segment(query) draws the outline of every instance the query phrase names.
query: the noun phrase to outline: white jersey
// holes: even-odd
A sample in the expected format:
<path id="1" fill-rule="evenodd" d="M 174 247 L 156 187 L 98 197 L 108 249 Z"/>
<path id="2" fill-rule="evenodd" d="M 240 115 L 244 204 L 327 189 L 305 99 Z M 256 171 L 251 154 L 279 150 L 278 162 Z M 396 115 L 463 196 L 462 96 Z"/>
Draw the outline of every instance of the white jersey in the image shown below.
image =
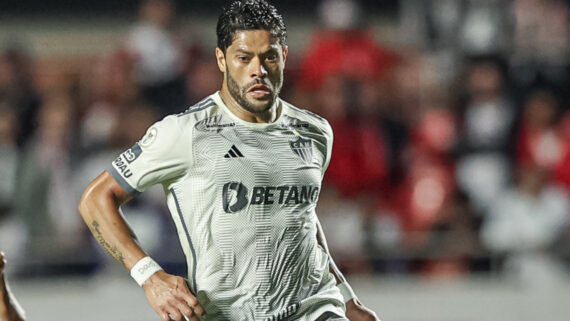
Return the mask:
<path id="1" fill-rule="evenodd" d="M 297 108 L 279 99 L 276 103 L 281 110 L 279 118 L 273 123 L 250 123 L 242 120 L 230 112 L 216 92 L 181 114 L 168 116 L 151 127 L 140 141 L 113 161 L 110 173 L 130 193 L 140 193 L 153 184 L 162 183 L 167 197 L 167 203 L 175 223 L 188 266 L 188 279 L 192 290 L 207 313 L 206 320 L 312 320 L 328 310 L 344 316 L 344 305 L 334 277 L 329 271 L 329 257 L 317 242 L 317 219 L 315 208 L 323 176 L 331 157 L 332 131 L 327 121 L 309 112 Z"/>

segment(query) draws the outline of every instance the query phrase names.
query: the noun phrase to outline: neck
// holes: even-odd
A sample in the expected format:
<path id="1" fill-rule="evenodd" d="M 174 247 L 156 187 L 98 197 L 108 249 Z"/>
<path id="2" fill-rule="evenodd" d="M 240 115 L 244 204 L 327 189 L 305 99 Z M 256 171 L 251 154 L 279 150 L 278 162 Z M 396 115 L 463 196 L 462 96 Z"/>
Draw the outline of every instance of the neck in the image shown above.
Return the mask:
<path id="1" fill-rule="evenodd" d="M 268 109 L 258 113 L 252 112 L 242 107 L 232 96 L 224 83 L 220 92 L 220 95 L 224 103 L 230 111 L 239 118 L 247 122 L 256 123 L 271 123 L 275 121 L 279 117 L 280 111 L 280 107 L 278 110 L 278 104 L 274 103 Z"/>

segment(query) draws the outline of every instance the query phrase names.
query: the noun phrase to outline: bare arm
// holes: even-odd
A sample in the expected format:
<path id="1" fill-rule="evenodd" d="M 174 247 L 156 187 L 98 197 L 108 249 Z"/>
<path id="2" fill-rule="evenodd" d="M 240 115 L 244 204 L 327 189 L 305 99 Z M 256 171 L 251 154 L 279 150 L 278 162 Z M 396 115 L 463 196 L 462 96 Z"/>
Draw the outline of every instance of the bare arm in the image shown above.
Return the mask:
<path id="1" fill-rule="evenodd" d="M 375 321 L 379 320 L 375 313 L 371 310 L 365 307 L 356 297 L 346 302 L 346 314 L 347 318 L 351 321 Z M 347 282 L 344 276 L 335 264 L 329 251 L 325 236 L 321 224 L 317 219 L 317 239 L 318 243 L 322 246 L 329 257 L 330 265 L 330 270 L 337 280 L 337 284 Z"/>
<path id="2" fill-rule="evenodd" d="M 13 321 L 25 321 L 25 315 L 22 309 L 13 295 L 10 290 L 9 286 L 8 286 L 4 276 L 4 267 L 6 263 L 4 258 L 4 254 L 0 251 L 0 320 Z"/>
<path id="3" fill-rule="evenodd" d="M 90 185 L 85 190 L 79 205 L 79 210 L 85 222 L 98 243 L 126 269 L 130 270 L 137 261 L 147 255 L 140 247 L 136 241 L 136 237 L 122 216 L 119 211 L 119 207 L 131 198 L 110 175 L 109 173 L 105 172 L 92 181 Z"/>
<path id="4" fill-rule="evenodd" d="M 130 271 L 137 262 L 147 255 L 139 245 L 133 232 L 120 212 L 118 208 L 132 198 L 114 179 L 108 172 L 104 172 L 91 182 L 84 192 L 79 205 L 79 210 L 85 222 L 98 243 L 126 269 Z M 174 319 L 180 321 L 184 320 L 182 313 L 192 320 L 199 320 L 197 314 L 201 315 L 205 312 L 196 299 L 190 292 L 183 278 L 168 274 L 163 271 L 159 271 L 152 275 L 142 286 L 151 305 L 163 321 Z"/>

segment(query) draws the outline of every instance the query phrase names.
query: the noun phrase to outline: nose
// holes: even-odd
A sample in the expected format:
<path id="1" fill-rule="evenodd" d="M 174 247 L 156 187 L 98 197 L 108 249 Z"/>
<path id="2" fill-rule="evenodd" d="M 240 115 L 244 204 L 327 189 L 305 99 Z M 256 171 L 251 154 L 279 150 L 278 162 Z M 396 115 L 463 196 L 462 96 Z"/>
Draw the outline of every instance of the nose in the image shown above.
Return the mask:
<path id="1" fill-rule="evenodd" d="M 251 65 L 251 70 L 250 74 L 252 78 L 265 78 L 267 75 L 267 70 L 259 58 L 256 58 L 252 60 Z"/>

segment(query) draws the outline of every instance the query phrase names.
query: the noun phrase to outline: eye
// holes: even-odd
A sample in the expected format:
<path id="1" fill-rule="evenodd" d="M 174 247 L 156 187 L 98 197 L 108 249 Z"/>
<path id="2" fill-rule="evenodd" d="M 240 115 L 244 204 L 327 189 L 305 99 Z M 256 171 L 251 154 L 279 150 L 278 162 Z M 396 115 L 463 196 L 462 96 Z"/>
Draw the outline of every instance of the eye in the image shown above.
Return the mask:
<path id="1" fill-rule="evenodd" d="M 247 56 L 239 56 L 237 57 L 238 61 L 239 61 L 243 63 L 248 63 L 250 60 L 251 59 Z"/>
<path id="2" fill-rule="evenodd" d="M 270 62 L 276 62 L 278 59 L 278 55 L 274 53 L 272 53 L 267 56 L 266 55 L 266 60 Z"/>

